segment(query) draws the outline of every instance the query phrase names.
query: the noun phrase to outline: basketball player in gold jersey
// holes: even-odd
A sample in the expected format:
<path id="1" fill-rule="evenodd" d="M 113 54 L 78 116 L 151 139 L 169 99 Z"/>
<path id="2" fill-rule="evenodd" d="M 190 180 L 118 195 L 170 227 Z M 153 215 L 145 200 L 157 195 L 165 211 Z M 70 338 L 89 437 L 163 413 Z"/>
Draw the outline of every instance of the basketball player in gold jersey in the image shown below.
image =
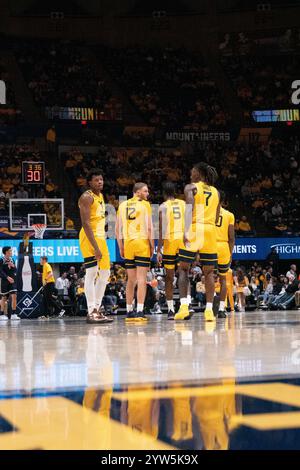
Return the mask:
<path id="1" fill-rule="evenodd" d="M 173 297 L 173 286 L 175 271 L 175 267 L 179 253 L 179 249 L 183 239 L 184 225 L 185 201 L 175 198 L 175 185 L 171 182 L 167 182 L 163 184 L 163 193 L 165 201 L 161 205 L 159 209 L 159 236 L 157 252 L 157 260 L 159 264 L 163 263 L 166 270 L 165 286 L 166 290 L 166 297 L 168 309 L 168 320 L 174 320 L 175 313 Z"/>
<path id="2" fill-rule="evenodd" d="M 225 303 L 227 292 L 226 275 L 230 267 L 235 240 L 235 233 L 234 229 L 235 219 L 233 214 L 221 206 L 224 204 L 225 195 L 222 190 L 220 193 L 220 201 L 221 205 L 219 217 L 216 226 L 217 243 L 218 263 L 218 269 L 221 287 L 220 294 L 220 304 L 218 314 L 217 313 L 218 318 L 226 318 Z"/>
<path id="3" fill-rule="evenodd" d="M 86 272 L 84 288 L 88 306 L 87 323 L 103 324 L 110 323 L 114 321 L 101 313 L 101 305 L 102 301 L 110 274 L 110 260 L 109 253 L 105 237 L 105 205 L 102 193 L 104 181 L 100 170 L 94 169 L 87 174 L 87 182 L 90 188 L 82 194 L 78 202 L 82 226 L 79 237 L 80 247 L 84 261 Z"/>
<path id="4" fill-rule="evenodd" d="M 187 295 L 188 291 L 188 274 L 190 266 L 199 252 L 200 259 L 205 277 L 206 302 L 206 307 L 204 315 L 206 321 L 216 321 L 212 309 L 215 288 L 214 277 L 214 270 L 217 266 L 217 253 L 216 230 L 215 224 L 218 221 L 220 209 L 219 194 L 214 185 L 217 178 L 217 171 L 206 163 L 202 162 L 193 167 L 191 171 L 191 184 L 186 185 L 184 192 L 186 203 L 185 220 L 184 241 L 179 251 L 179 260 L 180 264 L 179 273 L 179 288 L 181 305 L 179 311 L 175 316 L 175 320 L 184 320 L 190 318 Z"/>
<path id="5" fill-rule="evenodd" d="M 150 260 L 154 251 L 154 246 L 152 220 L 152 213 L 150 204 L 147 200 L 149 196 L 148 186 L 145 183 L 139 182 L 134 185 L 132 198 L 120 204 L 117 217 L 116 230 L 116 235 L 121 257 L 125 259 L 125 267 L 127 271 L 126 299 L 127 309 L 127 322 L 143 321 L 147 321 L 147 317 L 144 314 L 144 304 L 147 286 L 147 272 L 150 266 Z M 133 307 L 134 293 L 137 284 L 137 308 L 135 313 Z"/>

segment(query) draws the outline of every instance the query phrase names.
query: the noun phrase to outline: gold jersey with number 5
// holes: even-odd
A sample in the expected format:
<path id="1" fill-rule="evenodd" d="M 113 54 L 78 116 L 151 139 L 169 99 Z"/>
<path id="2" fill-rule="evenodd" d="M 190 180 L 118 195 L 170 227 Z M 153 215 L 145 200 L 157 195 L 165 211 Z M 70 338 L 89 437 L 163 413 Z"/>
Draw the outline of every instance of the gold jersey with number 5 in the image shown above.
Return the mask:
<path id="1" fill-rule="evenodd" d="M 163 261 L 165 269 L 175 269 L 175 266 L 179 252 L 179 250 L 183 240 L 185 211 L 185 201 L 178 199 L 171 199 L 164 202 L 161 207 L 162 219 L 163 252 Z"/>

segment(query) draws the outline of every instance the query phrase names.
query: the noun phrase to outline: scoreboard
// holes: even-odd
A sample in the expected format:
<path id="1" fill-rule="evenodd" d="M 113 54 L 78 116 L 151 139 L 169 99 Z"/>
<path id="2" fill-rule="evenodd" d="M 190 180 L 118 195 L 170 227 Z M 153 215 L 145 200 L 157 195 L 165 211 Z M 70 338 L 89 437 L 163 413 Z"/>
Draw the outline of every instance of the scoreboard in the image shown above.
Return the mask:
<path id="1" fill-rule="evenodd" d="M 22 184 L 45 184 L 45 162 L 41 162 L 23 161 L 22 164 Z"/>

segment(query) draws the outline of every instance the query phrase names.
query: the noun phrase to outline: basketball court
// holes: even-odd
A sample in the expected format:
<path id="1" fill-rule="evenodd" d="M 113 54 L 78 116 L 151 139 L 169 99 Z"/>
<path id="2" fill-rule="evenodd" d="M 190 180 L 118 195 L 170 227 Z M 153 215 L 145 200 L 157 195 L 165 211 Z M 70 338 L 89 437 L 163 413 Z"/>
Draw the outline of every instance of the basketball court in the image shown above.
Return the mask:
<path id="1" fill-rule="evenodd" d="M 152 316 L 146 326 L 126 325 L 123 316 L 116 318 L 113 324 L 105 326 L 87 325 L 83 319 L 22 320 L 13 325 L 0 324 L 0 346 L 2 362 L 0 372 L 0 447 L 14 449 L 200 449 L 296 449 L 300 433 L 299 393 L 300 377 L 300 318 L 296 311 L 262 313 L 258 312 L 237 313 L 214 324 L 204 323 L 201 314 L 196 314 L 190 321 L 174 323 L 166 320 L 165 315 Z"/>

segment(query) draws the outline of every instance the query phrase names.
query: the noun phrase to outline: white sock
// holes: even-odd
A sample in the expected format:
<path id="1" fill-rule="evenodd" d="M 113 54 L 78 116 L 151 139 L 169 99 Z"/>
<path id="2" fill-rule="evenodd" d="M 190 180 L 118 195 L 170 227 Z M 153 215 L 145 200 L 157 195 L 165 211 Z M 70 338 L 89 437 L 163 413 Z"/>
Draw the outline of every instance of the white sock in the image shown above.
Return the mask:
<path id="1" fill-rule="evenodd" d="M 220 311 L 224 311 L 225 309 L 225 301 L 220 301 L 219 309 Z"/>
<path id="2" fill-rule="evenodd" d="M 85 293 L 87 301 L 88 309 L 88 313 L 91 313 L 96 307 L 96 296 L 95 285 L 95 281 L 97 274 L 97 266 L 86 268 L 86 272 L 84 285 Z"/>
<path id="3" fill-rule="evenodd" d="M 133 311 L 133 307 L 132 304 L 126 304 L 126 309 L 128 314 L 129 313 Z"/>
<path id="4" fill-rule="evenodd" d="M 137 312 L 143 312 L 144 306 L 144 304 L 139 304 L 138 302 L 137 307 Z"/>
<path id="5" fill-rule="evenodd" d="M 110 270 L 99 270 L 95 282 L 95 293 L 96 299 L 95 303 L 98 311 L 100 307 L 101 306 L 103 297 L 105 292 L 106 286 L 110 276 Z"/>
<path id="6" fill-rule="evenodd" d="M 183 305 L 187 305 L 188 306 L 189 305 L 188 300 L 187 298 L 181 298 L 180 300 L 180 304 Z"/>
<path id="7" fill-rule="evenodd" d="M 191 295 L 189 294 L 188 293 L 187 298 L 188 304 L 191 304 Z"/>
<path id="8" fill-rule="evenodd" d="M 207 302 L 206 305 L 206 310 L 212 310 L 212 308 L 213 304 L 211 302 Z"/>
<path id="9" fill-rule="evenodd" d="M 174 312 L 174 301 L 172 300 L 167 300 L 168 311 L 170 311 Z"/>

